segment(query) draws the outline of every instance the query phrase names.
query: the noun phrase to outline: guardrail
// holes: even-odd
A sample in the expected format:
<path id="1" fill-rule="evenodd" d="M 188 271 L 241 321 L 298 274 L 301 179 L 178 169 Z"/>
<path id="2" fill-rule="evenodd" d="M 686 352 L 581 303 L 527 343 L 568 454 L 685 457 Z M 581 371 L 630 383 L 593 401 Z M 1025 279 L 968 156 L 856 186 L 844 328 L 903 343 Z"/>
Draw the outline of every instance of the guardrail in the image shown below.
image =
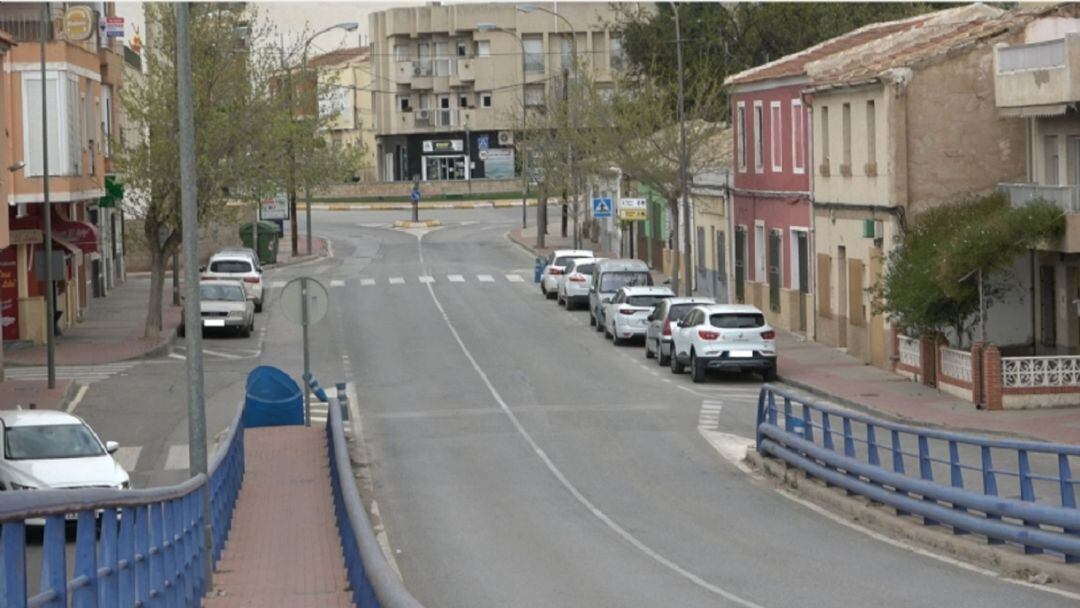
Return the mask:
<path id="1" fill-rule="evenodd" d="M 344 385 L 338 384 L 338 398 L 330 402 L 326 427 L 327 441 L 331 469 L 330 473 L 337 526 L 345 560 L 346 573 L 352 590 L 354 604 L 359 607 L 400 608 L 422 608 L 421 604 L 408 593 L 403 584 L 387 561 L 376 538 L 364 506 L 361 502 L 353 473 L 345 437 L 341 410 L 347 407 L 347 400 L 342 400 L 345 394 Z"/>
<path id="2" fill-rule="evenodd" d="M 108 606 L 196 606 L 205 592 L 207 566 L 203 538 L 204 522 L 203 501 L 205 492 L 210 491 L 212 539 L 211 567 L 217 560 L 224 545 L 244 471 L 242 417 L 238 411 L 222 448 L 214 455 L 209 476 L 199 475 L 175 486 L 136 490 L 104 489 L 11 491 L 0 493 L 0 605 L 8 608 Z M 28 597 L 26 548 L 28 527 L 42 523 L 40 592 Z M 69 579 L 67 559 L 67 521 L 76 521 L 73 574 Z"/>
<path id="3" fill-rule="evenodd" d="M 977 533 L 986 536 L 989 544 L 1011 543 L 1020 545 L 1028 555 L 1048 551 L 1062 555 L 1067 563 L 1080 563 L 1080 513 L 1077 509 L 1077 481 L 1073 479 L 1072 466 L 1080 455 L 1080 446 L 991 438 L 893 423 L 805 398 L 767 384 L 759 394 L 756 439 L 758 453 L 771 455 L 828 483 L 893 507 L 900 514 L 921 515 L 924 525 L 949 525 L 955 534 Z M 974 473 L 981 483 L 965 482 L 965 473 Z"/>

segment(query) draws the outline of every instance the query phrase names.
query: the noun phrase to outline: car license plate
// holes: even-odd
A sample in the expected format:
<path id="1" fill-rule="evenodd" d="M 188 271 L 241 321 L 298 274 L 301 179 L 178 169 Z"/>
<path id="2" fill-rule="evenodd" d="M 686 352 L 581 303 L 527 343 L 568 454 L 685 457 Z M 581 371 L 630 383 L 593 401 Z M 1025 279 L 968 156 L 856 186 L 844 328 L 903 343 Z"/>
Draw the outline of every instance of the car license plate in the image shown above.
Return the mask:
<path id="1" fill-rule="evenodd" d="M 65 513 L 64 518 L 68 521 L 77 521 L 79 513 L 78 512 L 74 512 L 72 513 Z"/>
<path id="2" fill-rule="evenodd" d="M 733 350 L 729 352 L 729 358 L 749 358 L 753 356 L 753 350 Z"/>
<path id="3" fill-rule="evenodd" d="M 225 327 L 225 319 L 204 319 L 202 324 L 206 327 Z"/>

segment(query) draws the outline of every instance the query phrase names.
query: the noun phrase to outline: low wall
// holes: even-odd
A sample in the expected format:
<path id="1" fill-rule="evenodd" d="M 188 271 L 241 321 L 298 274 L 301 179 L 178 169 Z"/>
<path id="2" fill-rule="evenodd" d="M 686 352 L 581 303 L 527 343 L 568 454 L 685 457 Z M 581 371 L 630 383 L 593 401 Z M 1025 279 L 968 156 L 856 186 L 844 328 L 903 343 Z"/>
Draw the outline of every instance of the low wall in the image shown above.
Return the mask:
<path id="1" fill-rule="evenodd" d="M 199 259 L 204 262 L 208 260 L 211 255 L 223 248 L 242 245 L 238 232 L 238 221 L 224 221 L 199 229 Z M 143 220 L 127 220 L 125 224 L 125 238 L 124 247 L 127 272 L 145 272 L 150 270 L 150 257 L 143 229 Z M 166 259 L 166 271 L 171 267 L 171 259 Z"/>
<path id="2" fill-rule="evenodd" d="M 421 181 L 420 188 L 423 198 L 450 196 L 461 196 L 465 197 L 510 192 L 521 193 L 521 179 L 485 179 L 481 180 Z M 402 181 L 398 182 L 350 183 L 330 186 L 316 192 L 313 198 L 317 200 L 352 199 L 382 199 L 403 197 L 407 200 L 412 190 L 412 181 Z"/>

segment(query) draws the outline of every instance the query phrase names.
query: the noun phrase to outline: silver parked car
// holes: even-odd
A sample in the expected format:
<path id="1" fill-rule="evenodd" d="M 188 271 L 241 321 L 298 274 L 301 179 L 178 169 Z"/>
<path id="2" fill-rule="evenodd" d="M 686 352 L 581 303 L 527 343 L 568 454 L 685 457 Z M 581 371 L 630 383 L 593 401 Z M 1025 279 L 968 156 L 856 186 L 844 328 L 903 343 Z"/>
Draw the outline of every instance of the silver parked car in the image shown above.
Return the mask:
<path id="1" fill-rule="evenodd" d="M 713 298 L 699 297 L 672 297 L 664 300 L 658 304 L 648 318 L 648 324 L 645 340 L 645 358 L 657 358 L 659 365 L 668 367 L 672 350 L 672 334 L 676 324 L 692 309 L 697 305 L 717 303 Z"/>
<path id="2" fill-rule="evenodd" d="M 254 329 L 255 316 L 254 305 L 246 296 L 243 285 L 237 281 L 212 280 L 199 282 L 201 322 L 203 329 L 232 329 L 244 337 L 249 337 Z M 178 329 L 179 335 L 183 336 L 186 329 L 182 318 L 181 324 Z"/>
<path id="3" fill-rule="evenodd" d="M 605 324 L 604 314 L 606 305 L 610 302 L 616 291 L 625 286 L 650 286 L 654 283 L 648 266 L 644 261 L 633 259 L 606 259 L 594 264 L 592 284 L 590 288 L 588 304 L 590 315 L 590 323 L 598 332 L 603 331 Z"/>

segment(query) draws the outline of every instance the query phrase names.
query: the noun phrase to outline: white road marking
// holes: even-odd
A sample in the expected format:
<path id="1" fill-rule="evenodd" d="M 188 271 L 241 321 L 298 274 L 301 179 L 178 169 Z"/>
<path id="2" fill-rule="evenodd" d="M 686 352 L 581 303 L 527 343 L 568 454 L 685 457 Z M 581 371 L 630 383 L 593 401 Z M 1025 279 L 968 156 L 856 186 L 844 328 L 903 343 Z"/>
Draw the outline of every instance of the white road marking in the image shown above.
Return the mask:
<path id="1" fill-rule="evenodd" d="M 270 285 L 271 288 L 283 288 L 287 283 L 286 281 L 280 280 L 275 280 L 277 281 L 273 281 Z"/>
<path id="2" fill-rule="evenodd" d="M 719 425 L 722 405 L 719 401 L 703 401 L 699 414 L 698 427 L 701 430 L 707 430 L 712 431 L 717 429 Z"/>
<path id="3" fill-rule="evenodd" d="M 203 348 L 203 353 L 212 355 L 227 359 L 239 359 L 243 358 L 242 356 Z"/>
<path id="4" fill-rule="evenodd" d="M 423 275 L 418 278 L 420 283 L 424 283 L 425 284 L 429 283 L 433 283 L 435 279 L 433 278 L 435 277 L 427 275 Z"/>
<path id="5" fill-rule="evenodd" d="M 494 278 L 490 275 L 484 274 L 480 274 L 482 275 L 477 275 L 478 281 L 483 282 L 494 282 Z"/>
<path id="6" fill-rule="evenodd" d="M 100 365 L 82 365 L 56 366 L 55 373 L 57 378 L 73 380 L 81 384 L 88 384 L 107 379 L 114 375 L 126 372 L 140 363 L 135 361 L 127 361 Z M 48 378 L 47 366 L 35 366 L 33 367 L 8 367 L 5 371 L 5 376 L 10 379 L 29 380 L 39 380 Z"/>
<path id="7" fill-rule="evenodd" d="M 66 409 L 67 412 L 69 413 L 73 412 L 84 397 L 89 388 L 89 385 L 82 385 Z"/>
<path id="8" fill-rule="evenodd" d="M 388 282 L 392 285 L 397 285 L 404 284 L 405 282 L 404 278 L 400 277 L 391 277 Z"/>
<path id="9" fill-rule="evenodd" d="M 345 280 L 335 279 L 330 282 L 331 287 L 341 287 L 345 286 Z"/>
<path id="10" fill-rule="evenodd" d="M 180 360 L 186 360 L 186 356 L 176 353 L 169 353 L 168 357 Z"/>
<path id="11" fill-rule="evenodd" d="M 427 289 L 450 332 L 475 371 L 518 432 L 551 473 L 578 502 L 617 535 L 653 560 L 696 585 L 729 601 L 750 608 L 763 608 L 759 605 L 705 580 L 699 576 L 683 568 L 654 550 L 613 520 L 588 499 L 562 472 L 546 454 L 524 427 L 472 355 L 448 316 L 431 285 L 426 285 Z M 423 263 L 422 249 L 418 241 L 421 263 Z"/>
<path id="12" fill-rule="evenodd" d="M 360 281 L 361 286 L 371 286 L 375 285 L 375 280 L 370 278 L 361 278 Z"/>
<path id="13" fill-rule="evenodd" d="M 331 268 L 331 267 L 327 265 L 328 266 L 322 266 L 318 268 L 314 271 L 314 274 L 320 274 L 318 275 L 326 274 Z"/>
<path id="14" fill-rule="evenodd" d="M 189 449 L 187 444 L 170 445 L 168 452 L 164 469 L 168 471 L 171 470 L 185 470 L 189 468 Z"/>
<path id="15" fill-rule="evenodd" d="M 126 471 L 131 472 L 135 470 L 140 455 L 142 450 L 142 446 L 124 446 L 119 448 L 113 455 L 114 460 Z"/>
<path id="16" fill-rule="evenodd" d="M 524 279 L 520 275 L 514 274 L 506 274 L 506 279 L 510 282 L 523 283 Z"/>
<path id="17" fill-rule="evenodd" d="M 459 274 L 454 274 L 446 276 L 450 282 L 459 283 L 466 281 L 463 276 Z"/>

